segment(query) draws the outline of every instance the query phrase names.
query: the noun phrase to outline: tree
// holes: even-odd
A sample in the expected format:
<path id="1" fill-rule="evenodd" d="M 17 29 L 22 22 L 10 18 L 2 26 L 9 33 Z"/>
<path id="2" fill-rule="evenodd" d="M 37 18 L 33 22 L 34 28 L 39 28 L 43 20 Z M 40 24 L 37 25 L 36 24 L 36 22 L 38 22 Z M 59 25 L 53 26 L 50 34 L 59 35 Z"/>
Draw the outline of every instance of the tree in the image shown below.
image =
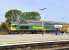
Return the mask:
<path id="1" fill-rule="evenodd" d="M 2 28 L 0 23 L 0 25 L 0 31 Z"/>
<path id="2" fill-rule="evenodd" d="M 8 23 L 2 23 L 1 26 L 1 30 L 6 31 L 7 31 L 11 28 L 7 27 L 9 26 Z"/>
<path id="3" fill-rule="evenodd" d="M 27 20 L 40 20 L 40 18 L 41 18 L 39 13 L 37 12 L 24 12 L 22 15 L 23 18 Z"/>
<path id="4" fill-rule="evenodd" d="M 10 23 L 13 22 L 19 21 L 19 19 L 22 13 L 20 10 L 15 9 L 13 10 L 8 10 L 5 15 L 5 18 L 7 18 L 6 22 Z"/>

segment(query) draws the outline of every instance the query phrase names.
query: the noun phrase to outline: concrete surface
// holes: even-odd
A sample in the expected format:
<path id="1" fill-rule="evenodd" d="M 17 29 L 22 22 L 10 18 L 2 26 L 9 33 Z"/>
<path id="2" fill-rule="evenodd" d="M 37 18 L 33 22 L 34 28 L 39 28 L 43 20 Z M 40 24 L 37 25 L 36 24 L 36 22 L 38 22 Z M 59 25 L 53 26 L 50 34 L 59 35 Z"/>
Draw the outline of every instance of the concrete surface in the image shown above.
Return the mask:
<path id="1" fill-rule="evenodd" d="M 13 34 L 15 35 L 11 34 L 13 35 L 0 35 L 0 46 L 11 45 L 16 45 L 23 44 L 36 43 L 48 42 L 52 42 L 63 41 L 69 41 L 69 34 L 65 34 L 61 35 L 60 33 L 60 35 L 50 34 Z"/>

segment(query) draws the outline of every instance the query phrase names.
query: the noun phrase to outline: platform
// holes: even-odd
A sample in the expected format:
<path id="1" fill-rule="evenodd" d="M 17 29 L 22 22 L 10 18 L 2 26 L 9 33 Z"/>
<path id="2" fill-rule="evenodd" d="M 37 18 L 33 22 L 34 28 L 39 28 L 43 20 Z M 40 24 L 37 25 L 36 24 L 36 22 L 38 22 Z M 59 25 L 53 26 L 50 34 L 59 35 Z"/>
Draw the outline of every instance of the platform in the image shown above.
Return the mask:
<path id="1" fill-rule="evenodd" d="M 53 42 L 65 41 L 69 41 L 69 34 L 65 34 L 61 35 L 63 34 L 58 35 L 52 34 L 13 34 L 15 35 L 11 34 L 13 35 L 0 35 L 0 46 L 3 46 L 14 45 L 27 44 L 36 43 L 40 43 Z"/>

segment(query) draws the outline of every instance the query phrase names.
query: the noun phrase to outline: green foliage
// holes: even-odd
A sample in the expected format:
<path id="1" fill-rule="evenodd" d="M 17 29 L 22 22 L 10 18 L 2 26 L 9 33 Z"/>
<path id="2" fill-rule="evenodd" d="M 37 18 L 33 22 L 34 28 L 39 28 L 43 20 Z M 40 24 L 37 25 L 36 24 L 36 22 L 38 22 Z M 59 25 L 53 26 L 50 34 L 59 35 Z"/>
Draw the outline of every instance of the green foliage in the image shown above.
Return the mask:
<path id="1" fill-rule="evenodd" d="M 7 18 L 7 22 L 11 23 L 11 21 L 15 22 L 17 19 L 17 18 L 21 16 L 22 12 L 20 10 L 14 9 L 16 10 L 8 10 L 5 14 L 5 18 Z"/>
<path id="2" fill-rule="evenodd" d="M 5 14 L 5 18 L 7 18 L 6 22 L 10 24 L 13 23 L 18 23 L 16 24 L 20 23 L 18 24 L 23 23 L 27 23 L 26 20 L 40 20 L 40 18 L 41 18 L 39 13 L 37 12 L 23 12 L 23 14 L 20 10 L 14 9 L 16 10 L 8 10 Z"/>
<path id="3" fill-rule="evenodd" d="M 8 31 L 8 27 L 9 28 L 7 23 L 2 23 L 1 28 L 1 30 Z"/>
<path id="4" fill-rule="evenodd" d="M 40 18 L 41 18 L 39 13 L 37 12 L 24 12 L 22 15 L 23 18 L 27 20 L 27 19 L 30 20 L 40 20 Z"/>
<path id="5" fill-rule="evenodd" d="M 22 12 L 21 11 L 16 9 L 17 10 L 10 10 L 6 12 L 5 17 L 7 18 L 15 16 L 14 17 L 21 15 Z"/>

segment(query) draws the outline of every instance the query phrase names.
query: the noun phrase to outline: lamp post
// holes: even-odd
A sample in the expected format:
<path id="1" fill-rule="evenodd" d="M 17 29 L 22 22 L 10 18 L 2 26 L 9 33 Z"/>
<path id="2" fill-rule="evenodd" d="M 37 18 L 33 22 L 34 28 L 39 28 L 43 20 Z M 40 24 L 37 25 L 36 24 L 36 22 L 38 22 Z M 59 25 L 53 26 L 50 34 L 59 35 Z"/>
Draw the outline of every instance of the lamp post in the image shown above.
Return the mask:
<path id="1" fill-rule="evenodd" d="M 42 27 L 44 28 L 44 20 L 43 22 L 44 16 L 42 20 L 41 19 L 42 23 Z M 47 9 L 48 8 L 43 8 L 38 10 L 43 11 Z M 45 34 L 45 29 L 41 29 L 43 30 L 43 34 Z"/>

